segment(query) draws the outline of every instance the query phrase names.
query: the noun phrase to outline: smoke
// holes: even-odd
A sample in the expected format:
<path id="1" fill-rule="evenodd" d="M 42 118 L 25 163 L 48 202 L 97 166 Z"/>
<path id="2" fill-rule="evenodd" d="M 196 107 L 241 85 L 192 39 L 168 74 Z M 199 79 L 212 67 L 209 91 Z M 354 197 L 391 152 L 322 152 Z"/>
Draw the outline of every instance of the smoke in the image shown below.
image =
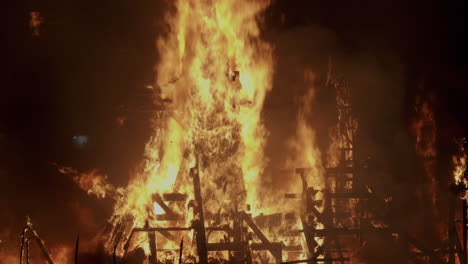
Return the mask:
<path id="1" fill-rule="evenodd" d="M 274 45 L 277 62 L 273 89 L 266 102 L 263 114 L 270 134 L 266 152 L 270 161 L 267 172 L 269 183 L 279 189 L 284 188 L 298 176 L 293 173 L 285 174 L 279 171 L 284 167 L 284 159 L 288 156 L 287 139 L 294 136 L 297 113 L 300 109 L 299 99 L 307 95 L 307 86 L 303 81 L 303 71 L 310 68 L 318 77 L 319 84 L 326 76 L 328 58 L 331 57 L 337 70 L 350 83 L 352 98 L 353 112 L 359 123 L 357 143 L 358 155 L 360 160 L 369 162 L 369 173 L 363 176 L 377 196 L 390 202 L 389 222 L 420 240 L 430 248 L 440 247 L 446 231 L 444 224 L 446 212 L 448 187 L 451 181 L 452 169 L 449 162 L 456 151 L 454 138 L 460 137 L 459 126 L 443 105 L 445 98 L 440 96 L 437 78 L 428 77 L 423 90 L 417 88 L 420 84 L 420 74 L 415 74 L 396 49 L 386 48 L 361 49 L 357 48 L 349 49 L 339 35 L 322 26 L 309 24 L 295 27 L 280 27 L 266 33 L 266 37 Z M 422 176 L 428 173 L 423 158 L 419 157 L 416 146 L 417 140 L 412 133 L 411 120 L 419 117 L 414 111 L 418 98 L 431 93 L 437 98 L 433 108 L 435 122 L 434 133 L 436 157 L 428 179 Z M 307 122 L 315 131 L 316 143 L 322 153 L 326 153 L 329 142 L 329 130 L 336 122 L 335 93 L 318 84 L 315 88 L 315 95 L 310 101 L 312 112 L 307 118 Z M 369 242 L 355 256 L 364 263 L 400 263 L 404 257 L 404 249 L 400 248 L 391 253 L 383 254 L 387 248 L 395 248 L 395 240 L 390 237 L 369 237 Z"/>
<path id="2" fill-rule="evenodd" d="M 304 80 L 304 70 L 309 69 L 314 72 L 317 77 L 314 97 L 309 100 L 311 111 L 307 118 L 307 123 L 312 126 L 316 134 L 318 147 L 326 154 L 329 142 L 329 129 L 335 125 L 337 116 L 336 107 L 335 91 L 328 89 L 324 86 L 329 58 L 333 61 L 337 71 L 350 82 L 354 113 L 359 121 L 360 133 L 359 149 L 362 153 L 361 159 L 372 156 L 381 160 L 383 166 L 390 167 L 392 163 L 389 151 L 397 148 L 393 145 L 408 133 L 402 118 L 405 108 L 405 91 L 406 87 L 405 78 L 405 68 L 396 55 L 389 52 L 382 52 L 378 54 L 370 54 L 363 51 L 348 52 L 332 30 L 316 25 L 270 30 L 265 37 L 274 45 L 277 62 L 277 68 L 275 73 L 274 86 L 266 101 L 264 111 L 264 117 L 270 133 L 269 142 L 266 147 L 270 161 L 269 168 L 269 173 L 274 176 L 274 171 L 284 166 L 284 159 L 287 148 L 286 139 L 293 137 L 295 133 L 296 116 L 300 109 L 300 101 L 307 93 L 308 88 Z M 382 184 L 391 180 L 387 174 Z M 273 183 L 280 180 L 271 175 Z M 406 141 L 410 140 L 406 135 Z"/>
<path id="3" fill-rule="evenodd" d="M 334 91 L 328 91 L 321 89 L 317 85 L 326 72 L 328 57 L 336 46 L 335 36 L 331 31 L 315 26 L 303 27 L 280 31 L 275 30 L 267 31 L 266 38 L 275 47 L 276 67 L 272 90 L 267 97 L 264 109 L 264 119 L 269 133 L 268 142 L 266 146 L 266 154 L 269 160 L 265 180 L 275 188 L 281 191 L 298 181 L 299 177 L 293 171 L 282 173 L 281 169 L 292 168 L 285 163 L 290 156 L 291 146 L 291 139 L 296 139 L 296 124 L 301 118 L 304 125 L 309 126 L 315 135 L 316 139 L 306 139 L 314 141 L 317 146 L 309 146 L 313 148 L 318 146 L 326 151 L 328 133 L 324 131 L 334 123 L 336 117 L 334 107 L 335 98 L 333 95 Z M 305 72 L 316 76 L 312 82 L 305 79 Z M 303 112 L 305 106 L 308 110 L 301 115 L 297 114 Z M 299 155 L 301 150 L 297 149 Z"/>

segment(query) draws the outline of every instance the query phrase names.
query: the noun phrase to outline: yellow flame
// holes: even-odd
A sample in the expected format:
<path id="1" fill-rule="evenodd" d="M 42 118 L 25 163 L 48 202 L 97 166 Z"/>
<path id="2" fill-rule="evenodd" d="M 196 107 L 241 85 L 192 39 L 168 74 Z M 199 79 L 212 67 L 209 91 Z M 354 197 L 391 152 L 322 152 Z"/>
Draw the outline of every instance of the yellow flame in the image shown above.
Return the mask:
<path id="1" fill-rule="evenodd" d="M 460 156 L 454 156 L 453 155 L 452 160 L 455 166 L 453 173 L 456 185 L 457 184 L 464 183 L 465 185 L 467 184 L 467 180 L 464 178 L 464 174 L 466 169 L 466 154 L 464 153 Z"/>
<path id="2" fill-rule="evenodd" d="M 465 175 L 466 168 L 467 154 L 466 154 L 464 149 L 463 142 L 461 142 L 459 148 L 459 153 L 456 155 L 452 156 L 452 161 L 454 166 L 453 173 L 455 184 L 464 186 L 466 191 L 467 188 L 468 190 L 468 181 Z M 463 199 L 467 200 L 468 198 L 468 192 L 465 191 L 463 198 Z"/>
<path id="3" fill-rule="evenodd" d="M 154 216 L 165 212 L 153 200 L 153 195 L 171 192 L 181 192 L 189 195 L 189 200 L 193 198 L 189 169 L 197 163 L 200 169 L 205 202 L 211 205 L 204 209 L 217 210 L 224 205 L 240 206 L 250 204 L 253 212 L 259 207 L 258 185 L 262 182 L 261 177 L 265 164 L 263 150 L 267 134 L 261 119 L 261 112 L 266 94 L 271 88 L 273 68 L 272 47 L 260 39 L 259 15 L 269 4 L 268 0 L 256 1 L 245 0 L 241 1 L 174 1 L 176 13 L 167 15 L 165 19 L 169 27 L 168 33 L 156 41 L 160 59 L 156 67 L 156 83 L 154 91 L 163 99 L 171 102 L 166 111 L 155 113 L 153 134 L 145 149 L 145 159 L 138 172 L 134 174 L 121 198 L 117 201 L 111 222 L 114 226 L 127 220 L 126 215 L 132 215 L 132 226 L 143 227 L 148 220 L 152 226 L 165 224 L 154 220 Z M 176 213 L 187 216 L 187 210 L 182 204 L 174 209 Z M 218 203 L 210 203 L 213 199 Z"/>

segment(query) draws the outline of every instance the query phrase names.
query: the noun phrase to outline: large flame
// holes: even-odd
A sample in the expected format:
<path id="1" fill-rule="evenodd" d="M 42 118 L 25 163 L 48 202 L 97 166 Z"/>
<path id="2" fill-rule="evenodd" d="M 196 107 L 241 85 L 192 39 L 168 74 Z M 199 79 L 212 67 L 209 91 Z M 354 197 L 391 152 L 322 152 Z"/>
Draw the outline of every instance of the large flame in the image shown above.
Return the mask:
<path id="1" fill-rule="evenodd" d="M 115 204 L 115 213 L 111 220 L 114 227 L 127 220 L 130 214 L 132 225 L 142 227 L 148 220 L 150 225 L 162 225 L 151 221 L 155 215 L 161 212 L 161 208 L 153 202 L 154 195 L 175 192 L 185 193 L 192 197 L 192 187 L 188 170 L 196 164 L 200 167 L 205 203 L 211 205 L 210 200 L 215 200 L 217 205 L 230 203 L 239 206 L 251 205 L 251 210 L 254 215 L 260 207 L 262 188 L 258 188 L 265 163 L 263 151 L 267 133 L 262 123 L 261 112 L 266 94 L 271 88 L 273 68 L 272 47 L 260 39 L 259 15 L 268 5 L 270 1 L 185 1 L 175 1 L 175 13 L 166 15 L 166 21 L 170 28 L 165 36 L 158 39 L 157 43 L 160 59 L 156 67 L 157 72 L 155 93 L 166 102 L 170 102 L 167 106 L 167 110 L 155 113 L 153 134 L 145 149 L 145 159 L 138 173 L 133 176 L 121 199 Z M 183 206 L 178 210 L 185 210 Z"/>
<path id="2" fill-rule="evenodd" d="M 258 38 L 260 33 L 256 18 L 261 11 L 268 5 L 268 1 L 229 1 L 177 1 L 176 6 L 177 14 L 166 19 L 172 30 L 166 37 L 158 39 L 158 49 L 162 57 L 157 68 L 157 84 L 161 89 L 162 97 L 173 100 L 173 111 L 168 121 L 169 136 L 174 140 L 171 153 L 163 153 L 161 165 L 167 164 L 163 159 L 168 159 L 172 173 L 177 173 L 181 163 L 193 163 L 197 154 L 205 161 L 204 173 L 213 180 L 223 178 L 229 179 L 232 191 L 242 191 L 243 183 L 247 192 L 247 202 L 255 207 L 257 197 L 251 192 L 260 181 L 259 177 L 264 167 L 263 149 L 266 133 L 261 121 L 261 112 L 266 93 L 271 89 L 272 67 L 272 48 Z M 167 182 L 175 179 L 173 175 L 168 177 Z M 150 145 L 149 152 L 153 152 L 155 147 Z"/>
<path id="3" fill-rule="evenodd" d="M 96 171 L 80 175 L 69 168 L 60 168 L 64 173 L 72 175 L 81 188 L 99 197 L 110 196 L 117 200 L 110 223 L 113 228 L 108 238 L 108 249 L 114 248 L 116 233 L 123 233 L 122 241 L 127 241 L 132 228 L 148 226 L 159 227 L 174 225 L 190 226 L 190 204 L 170 204 L 175 213 L 186 217 L 180 220 L 158 221 L 158 217 L 166 212 L 154 198 L 169 193 L 182 193 L 188 196 L 187 202 L 194 198 L 190 169 L 197 165 L 201 172 L 204 209 L 209 213 L 249 210 L 252 215 L 261 217 L 278 211 L 287 213 L 300 211 L 299 201 L 278 202 L 284 195 L 275 191 L 261 178 L 266 161 L 263 151 L 267 136 L 261 117 L 264 100 L 272 85 L 273 64 L 272 47 L 260 39 L 259 14 L 268 6 L 269 1 L 229 1 L 179 1 L 174 2 L 175 12 L 166 15 L 165 22 L 169 25 L 168 32 L 156 42 L 160 56 L 156 69 L 156 84 L 151 86 L 159 103 L 164 102 L 165 111 L 155 112 L 153 133 L 145 148 L 145 158 L 125 189 L 112 187 L 108 184 L 105 176 Z M 315 74 L 308 68 L 303 73 L 307 92 L 301 99 L 295 136 L 287 142 L 291 153 L 286 163 L 287 168 L 309 168 L 305 176 L 308 186 L 320 190 L 325 187 L 324 172 L 320 152 L 315 141 L 315 132 L 310 122 L 315 89 Z M 296 245 L 302 241 L 280 236 L 288 230 L 269 229 L 265 234 L 274 240 L 280 240 L 287 245 Z M 133 236 L 131 247 L 143 247 L 147 254 L 150 250 L 145 234 Z M 162 242 L 158 238 L 158 249 L 177 248 L 177 243 L 173 241 Z M 288 219 L 289 228 L 301 230 L 300 218 Z M 294 176 L 293 192 L 303 192 L 299 176 Z M 178 241 L 192 238 L 190 234 L 177 235 Z M 124 250 L 121 245 L 117 250 L 117 254 L 122 255 Z M 185 249 L 189 255 L 193 253 L 190 249 Z M 318 222 L 316 228 L 324 228 Z"/>

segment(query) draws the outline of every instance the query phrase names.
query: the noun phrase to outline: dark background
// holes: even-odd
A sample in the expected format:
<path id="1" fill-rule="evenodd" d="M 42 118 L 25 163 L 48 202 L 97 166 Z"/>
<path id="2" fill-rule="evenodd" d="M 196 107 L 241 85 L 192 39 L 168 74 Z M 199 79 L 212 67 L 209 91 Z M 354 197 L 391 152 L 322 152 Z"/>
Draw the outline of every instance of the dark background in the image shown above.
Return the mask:
<path id="1" fill-rule="evenodd" d="M 154 66 L 157 61 L 155 41 L 163 25 L 161 20 L 166 4 L 156 0 L 128 1 L 121 0 L 79 1 L 12 1 L 2 4 L 2 57 L 0 111 L 0 233 L 2 240 L 16 239 L 26 214 L 30 214 L 41 232 L 51 243 L 72 242 L 77 231 L 90 238 L 101 228 L 112 209 L 112 201 L 89 196 L 77 187 L 72 179 L 58 173 L 54 163 L 70 166 L 82 171 L 98 168 L 110 176 L 110 182 L 124 186 L 129 174 L 139 161 L 149 132 L 149 114 L 139 108 L 147 104 L 148 96 L 144 86 L 154 82 Z M 271 132 L 268 151 L 273 161 L 281 158 L 282 142 L 290 132 L 275 128 L 283 124 L 290 124 L 295 112 L 295 98 L 303 91 L 302 73 L 304 66 L 323 73 L 329 56 L 333 56 L 352 84 L 356 110 L 366 141 L 362 147 L 381 160 L 388 173 L 382 180 L 394 183 L 394 187 L 410 191 L 412 182 L 404 180 L 407 174 L 394 175 L 406 170 L 414 155 L 408 130 L 415 96 L 423 90 L 435 94 L 439 139 L 448 141 L 462 136 L 468 125 L 465 107 L 468 77 L 467 1 L 373 1 L 275 0 L 265 14 L 264 38 L 275 46 L 276 65 L 274 89 L 266 100 L 265 121 Z M 29 28 L 30 11 L 39 11 L 44 19 L 39 37 L 33 37 Z M 82 149 L 74 147 L 71 139 L 76 135 L 89 135 L 89 143 Z M 330 109 L 330 97 L 318 95 L 316 110 Z M 329 120 L 333 113 L 317 114 L 317 120 Z M 124 126 L 118 125 L 117 118 L 125 117 Z M 448 160 L 452 148 L 450 143 L 445 154 Z M 329 126 L 333 121 L 324 121 L 319 126 Z"/>

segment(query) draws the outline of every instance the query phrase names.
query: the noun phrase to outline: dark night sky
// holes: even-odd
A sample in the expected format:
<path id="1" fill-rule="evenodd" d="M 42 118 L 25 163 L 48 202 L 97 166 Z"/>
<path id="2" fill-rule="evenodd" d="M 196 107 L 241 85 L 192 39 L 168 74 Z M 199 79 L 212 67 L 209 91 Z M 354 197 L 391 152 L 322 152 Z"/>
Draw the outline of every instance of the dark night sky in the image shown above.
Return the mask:
<path id="1" fill-rule="evenodd" d="M 145 100 L 144 85 L 153 83 L 153 67 L 157 59 L 155 40 L 161 27 L 159 22 L 165 5 L 156 0 L 131 1 L 127 0 L 74 1 L 12 1 L 3 4 L 2 25 L 2 90 L 0 102 L 0 229 L 13 226 L 13 233 L 19 232 L 18 223 L 27 213 L 31 214 L 37 225 L 56 230 L 51 236 L 61 241 L 72 241 L 75 233 L 89 221 L 101 223 L 110 210 L 111 201 L 99 201 L 85 194 L 68 178 L 58 173 L 52 163 L 68 165 L 84 170 L 97 167 L 111 175 L 113 183 L 124 184 L 129 171 L 138 163 L 148 134 L 148 115 L 136 111 L 125 112 L 122 107 L 142 104 Z M 468 128 L 468 121 L 464 110 L 468 95 L 466 87 L 468 83 L 468 33 L 468 3 L 462 0 L 444 1 L 375 1 L 276 0 L 266 14 L 265 37 L 276 45 L 279 62 L 294 56 L 299 57 L 309 43 L 314 43 L 322 50 L 329 50 L 349 59 L 367 57 L 375 58 L 379 73 L 386 82 L 393 82 L 394 64 L 398 64 L 401 108 L 389 116 L 393 123 L 403 124 L 416 88 L 421 81 L 440 98 L 441 118 L 451 120 L 449 126 Z M 32 37 L 28 27 L 29 11 L 40 11 L 45 20 L 39 38 Z M 356 93 L 363 112 L 368 112 L 366 100 L 381 96 L 377 92 L 363 90 Z M 90 135 L 89 146 L 81 150 L 73 148 L 72 137 L 79 134 Z M 81 220 L 76 217 L 77 207 L 92 209 L 90 219 Z M 369 132 L 378 144 L 385 144 L 386 132 L 379 131 Z M 362 114 L 364 124 L 381 126 L 371 114 Z M 322 39 L 310 39 L 308 27 L 320 29 L 316 36 L 327 36 Z M 280 98 L 273 95 L 267 101 L 267 107 L 276 108 Z M 115 124 L 116 117 L 127 115 L 127 124 L 120 128 Z M 279 87 L 288 77 L 277 71 L 275 79 Z M 393 86 L 389 85 L 383 93 L 391 96 Z M 283 14 L 286 22 L 280 22 Z M 365 99 L 367 92 L 372 96 Z"/>

